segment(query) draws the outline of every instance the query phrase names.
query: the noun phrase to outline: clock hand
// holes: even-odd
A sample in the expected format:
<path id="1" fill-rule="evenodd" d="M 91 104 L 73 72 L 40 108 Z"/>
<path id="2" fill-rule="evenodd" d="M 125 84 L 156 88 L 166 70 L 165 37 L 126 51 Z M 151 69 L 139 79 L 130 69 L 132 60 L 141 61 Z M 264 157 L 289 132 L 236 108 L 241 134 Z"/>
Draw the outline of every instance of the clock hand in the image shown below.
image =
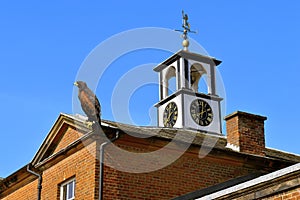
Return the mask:
<path id="1" fill-rule="evenodd" d="M 205 112 L 203 104 L 203 102 L 201 102 L 201 108 L 202 108 L 200 113 L 201 119 L 203 116 L 204 111 Z"/>
<path id="2" fill-rule="evenodd" d="M 175 113 L 171 113 L 170 119 L 174 118 L 173 117 L 173 114 Z"/>
<path id="3" fill-rule="evenodd" d="M 168 114 L 167 122 L 169 122 L 170 118 L 172 114 L 172 111 L 171 108 Z"/>
<path id="4" fill-rule="evenodd" d="M 170 116 L 171 114 L 172 113 L 168 112 L 168 116 L 164 123 L 164 124 L 167 128 L 167 124 L 169 123 Z"/>

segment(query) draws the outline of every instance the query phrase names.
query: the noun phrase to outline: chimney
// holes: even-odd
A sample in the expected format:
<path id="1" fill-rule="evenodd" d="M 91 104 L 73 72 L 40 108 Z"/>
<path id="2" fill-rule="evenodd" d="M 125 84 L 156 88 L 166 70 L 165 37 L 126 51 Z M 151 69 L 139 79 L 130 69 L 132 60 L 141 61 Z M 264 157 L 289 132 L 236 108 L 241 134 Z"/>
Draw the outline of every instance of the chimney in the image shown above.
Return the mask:
<path id="1" fill-rule="evenodd" d="M 264 151 L 265 149 L 264 121 L 268 118 L 262 116 L 256 115 L 239 111 L 237 111 L 229 115 L 224 118 L 226 120 L 227 142 L 227 147 L 240 152 L 259 155 L 264 157 L 265 153 Z"/>

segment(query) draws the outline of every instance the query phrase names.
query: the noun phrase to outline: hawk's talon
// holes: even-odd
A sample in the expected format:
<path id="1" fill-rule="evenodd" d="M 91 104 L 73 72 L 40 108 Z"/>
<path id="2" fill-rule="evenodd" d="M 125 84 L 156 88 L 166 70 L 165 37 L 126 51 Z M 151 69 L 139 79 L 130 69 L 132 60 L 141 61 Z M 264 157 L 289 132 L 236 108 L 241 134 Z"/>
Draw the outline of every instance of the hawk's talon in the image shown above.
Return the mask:
<path id="1" fill-rule="evenodd" d="M 85 121 L 85 125 L 86 125 L 88 129 L 92 129 L 94 123 L 90 121 Z"/>

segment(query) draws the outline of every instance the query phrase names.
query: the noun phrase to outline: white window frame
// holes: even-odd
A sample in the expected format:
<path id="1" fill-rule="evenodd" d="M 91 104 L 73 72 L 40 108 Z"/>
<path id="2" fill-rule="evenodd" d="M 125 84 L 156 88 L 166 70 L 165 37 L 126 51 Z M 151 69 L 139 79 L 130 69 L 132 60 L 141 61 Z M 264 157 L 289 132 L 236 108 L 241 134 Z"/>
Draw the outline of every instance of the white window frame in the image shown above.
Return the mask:
<path id="1" fill-rule="evenodd" d="M 62 184 L 61 183 L 60 190 L 60 200 L 74 200 L 75 198 L 75 191 L 76 183 L 75 178 L 73 178 L 67 181 Z M 69 189 L 68 185 L 72 184 L 73 191 L 69 191 L 70 187 Z M 70 193 L 71 192 L 73 193 L 72 197 L 68 197 Z M 66 187 L 66 190 L 63 189 Z M 65 190 L 66 192 L 66 193 L 64 192 Z M 65 195 L 65 199 L 64 197 Z"/>

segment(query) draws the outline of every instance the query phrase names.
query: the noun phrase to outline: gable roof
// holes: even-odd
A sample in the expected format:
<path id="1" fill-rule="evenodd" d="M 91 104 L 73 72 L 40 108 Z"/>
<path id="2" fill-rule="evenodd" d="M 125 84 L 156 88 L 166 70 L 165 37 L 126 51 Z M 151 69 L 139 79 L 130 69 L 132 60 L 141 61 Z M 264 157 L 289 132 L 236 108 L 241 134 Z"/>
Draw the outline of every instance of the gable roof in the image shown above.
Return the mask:
<path id="1" fill-rule="evenodd" d="M 31 160 L 32 165 L 35 165 L 51 155 L 55 150 L 59 142 L 62 138 L 67 127 L 70 126 L 83 133 L 86 133 L 90 131 L 84 124 L 85 118 L 84 120 L 83 116 L 77 115 L 73 116 L 62 113 L 61 113 L 50 130 L 34 157 L 32 161 Z"/>
<path id="2" fill-rule="evenodd" d="M 84 124 L 85 119 L 80 116 L 73 116 L 61 113 L 50 130 L 48 134 L 31 162 L 18 170 L 11 174 L 7 177 L 0 180 L 0 199 L 4 195 L 10 194 L 12 192 L 34 180 L 38 178 L 31 173 L 29 173 L 27 169 L 28 165 L 35 165 L 51 157 L 60 141 L 64 135 L 65 130 L 69 127 L 72 127 L 85 134 L 85 135 L 80 138 L 68 146 L 74 146 L 80 143 L 80 139 L 82 139 L 86 136 L 89 136 L 88 132 L 91 132 Z M 61 153 L 65 153 L 62 151 L 55 153 L 55 155 L 59 155 Z M 35 171 L 40 171 L 39 169 L 35 169 Z M 70 149 L 69 147 L 64 149 Z"/>

